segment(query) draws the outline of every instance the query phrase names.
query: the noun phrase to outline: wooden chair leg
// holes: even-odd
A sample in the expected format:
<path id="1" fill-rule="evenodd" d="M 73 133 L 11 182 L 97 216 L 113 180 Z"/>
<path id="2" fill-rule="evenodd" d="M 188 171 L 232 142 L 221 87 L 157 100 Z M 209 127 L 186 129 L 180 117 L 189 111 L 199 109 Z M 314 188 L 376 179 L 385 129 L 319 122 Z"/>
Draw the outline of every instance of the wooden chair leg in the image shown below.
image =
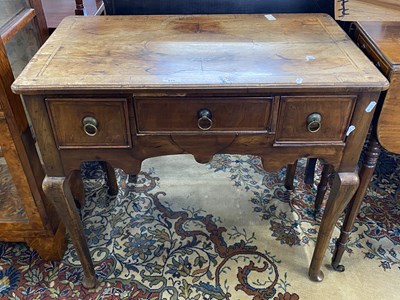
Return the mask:
<path id="1" fill-rule="evenodd" d="M 367 189 L 373 175 L 381 150 L 376 137 L 371 135 L 368 147 L 364 161 L 359 173 L 360 180 L 360 184 L 356 192 L 349 205 L 341 231 L 340 236 L 336 243 L 336 247 L 332 261 L 332 267 L 336 270 L 341 272 L 345 270 L 344 266 L 339 264 L 346 248 L 349 236 L 354 226 L 354 223 L 359 211 Z"/>
<path id="2" fill-rule="evenodd" d="M 292 164 L 287 165 L 287 169 L 286 173 L 285 184 L 284 184 L 286 189 L 290 190 L 294 190 L 294 180 L 297 164 L 297 160 Z"/>

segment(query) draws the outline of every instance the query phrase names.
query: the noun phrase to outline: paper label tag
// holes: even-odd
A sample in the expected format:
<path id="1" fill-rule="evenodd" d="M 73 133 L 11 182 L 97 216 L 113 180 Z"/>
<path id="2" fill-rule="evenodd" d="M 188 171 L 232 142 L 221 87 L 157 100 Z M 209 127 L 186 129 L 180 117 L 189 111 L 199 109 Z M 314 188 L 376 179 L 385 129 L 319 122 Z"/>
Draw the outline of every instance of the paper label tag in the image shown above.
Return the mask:
<path id="1" fill-rule="evenodd" d="M 311 55 L 307 55 L 306 58 L 307 61 L 311 61 L 315 60 L 315 57 Z"/>
<path id="2" fill-rule="evenodd" d="M 273 15 L 269 14 L 264 16 L 270 21 L 275 21 L 276 19 Z"/>
<path id="3" fill-rule="evenodd" d="M 357 128 L 353 125 L 350 125 L 347 131 L 346 136 L 348 136 Z"/>
<path id="4" fill-rule="evenodd" d="M 369 113 L 370 112 L 373 110 L 377 103 L 375 101 L 371 101 L 370 103 L 365 110 L 365 111 Z"/>

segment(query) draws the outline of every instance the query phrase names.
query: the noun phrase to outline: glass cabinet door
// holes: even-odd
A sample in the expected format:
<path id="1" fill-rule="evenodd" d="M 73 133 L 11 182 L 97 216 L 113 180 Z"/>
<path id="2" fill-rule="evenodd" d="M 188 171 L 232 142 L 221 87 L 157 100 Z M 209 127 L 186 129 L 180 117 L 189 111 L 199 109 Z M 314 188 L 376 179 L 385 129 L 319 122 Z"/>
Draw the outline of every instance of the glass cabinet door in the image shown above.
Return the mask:
<path id="1" fill-rule="evenodd" d="M 30 149 L 34 149 L 30 146 L 25 150 L 26 143 L 32 143 L 33 139 L 29 136 L 29 124 L 20 97 L 12 93 L 11 85 L 15 78 L 22 70 L 48 36 L 44 15 L 40 0 L 0 0 L 0 213 L 1 237 L 9 240 L 13 238 L 11 234 L 17 230 L 40 230 L 43 226 L 32 193 L 32 188 L 38 188 L 34 186 L 30 186 L 29 182 L 34 182 L 37 171 L 32 169 L 29 173 L 24 172 L 36 158 Z"/>
<path id="2" fill-rule="evenodd" d="M 7 23 L 12 20 L 13 17 L 20 13 L 25 9 L 31 8 L 30 5 L 27 0 L 0 0 L 0 27 L 2 27 Z"/>
<path id="3" fill-rule="evenodd" d="M 46 33 L 47 27 L 43 21 L 39 22 L 37 16 L 43 14 L 42 6 L 36 7 L 40 1 L 18 0 L 0 0 L 0 32 L 3 43 L 7 53 L 8 59 L 10 63 L 14 77 L 18 75 L 36 52 L 47 37 Z"/>
<path id="4" fill-rule="evenodd" d="M 21 199 L 18 194 L 17 188 L 12 179 L 8 165 L 3 153 L 1 146 L 0 147 L 0 218 L 1 222 L 26 222 L 27 218 Z"/>

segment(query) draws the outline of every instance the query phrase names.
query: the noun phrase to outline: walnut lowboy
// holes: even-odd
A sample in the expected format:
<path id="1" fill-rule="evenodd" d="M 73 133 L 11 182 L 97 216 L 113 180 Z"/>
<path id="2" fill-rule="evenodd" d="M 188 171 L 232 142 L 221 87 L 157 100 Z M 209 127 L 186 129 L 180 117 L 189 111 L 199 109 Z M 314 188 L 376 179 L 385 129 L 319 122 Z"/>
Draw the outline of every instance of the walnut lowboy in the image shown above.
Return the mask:
<path id="1" fill-rule="evenodd" d="M 322 220 L 309 272 L 310 279 L 317 281 L 323 280 L 321 265 L 336 222 L 358 186 L 357 163 L 374 111 L 370 104 L 378 99 L 380 92 L 388 87 L 387 81 L 329 16 L 321 14 L 299 14 L 295 15 L 275 15 L 271 18 L 261 15 L 135 16 L 75 17 L 66 18 L 14 83 L 13 90 L 22 95 L 36 132 L 47 175 L 43 183 L 44 192 L 53 201 L 69 232 L 80 258 L 85 275 L 83 284 L 87 287 L 93 287 L 97 281 L 82 225 L 71 192 L 70 176 L 79 169 L 82 161 L 106 161 L 109 170 L 108 179 L 114 193 L 118 191 L 111 167 L 118 167 L 131 174 L 138 174 L 143 159 L 163 155 L 189 153 L 200 163 L 209 162 L 215 153 L 251 154 L 261 156 L 265 170 L 276 170 L 300 157 L 319 157 L 334 167 L 336 177 Z"/>

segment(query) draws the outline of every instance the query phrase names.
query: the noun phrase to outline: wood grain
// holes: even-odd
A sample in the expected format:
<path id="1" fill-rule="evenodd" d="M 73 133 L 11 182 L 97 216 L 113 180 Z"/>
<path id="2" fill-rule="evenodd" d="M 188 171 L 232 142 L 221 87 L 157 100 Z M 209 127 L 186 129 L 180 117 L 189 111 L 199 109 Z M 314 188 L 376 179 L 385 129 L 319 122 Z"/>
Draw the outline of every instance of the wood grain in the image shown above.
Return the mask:
<path id="1" fill-rule="evenodd" d="M 251 87 L 286 89 L 304 88 L 317 85 L 321 87 L 354 87 L 361 86 L 382 89 L 384 78 L 376 72 L 374 67 L 328 15 L 316 14 L 298 14 L 295 20 L 291 15 L 276 15 L 276 21 L 270 21 L 263 15 L 232 15 L 164 16 L 125 16 L 69 17 L 65 19 L 38 53 L 12 86 L 17 93 L 37 92 L 38 88 L 55 91 L 60 90 L 67 86 L 71 89 L 92 89 L 103 90 L 159 88 L 168 85 L 169 89 L 174 88 L 192 88 L 200 85 L 204 88 Z"/>
<path id="2" fill-rule="evenodd" d="M 198 127 L 198 112 L 203 109 L 209 110 L 211 114 L 212 126 L 208 132 L 225 131 L 223 132 L 252 131 L 262 131 L 266 132 L 269 130 L 270 116 L 272 108 L 272 97 L 249 97 L 245 98 L 241 97 L 229 97 L 201 98 L 182 98 L 184 97 L 170 98 L 135 98 L 137 126 L 140 133 L 165 133 L 169 134 L 174 131 L 179 132 L 198 132 L 202 130 Z"/>
<path id="3" fill-rule="evenodd" d="M 354 106 L 356 98 L 347 96 L 346 97 L 334 96 L 332 98 L 326 97 L 296 96 L 294 97 L 282 97 L 280 114 L 276 139 L 279 142 L 290 142 L 297 141 L 310 142 L 315 141 L 319 142 L 324 141 L 343 143 L 345 137 L 344 133 L 349 124 L 350 119 Z M 316 132 L 308 132 L 306 123 L 307 117 L 313 113 L 317 113 L 321 115 L 321 129 Z M 289 122 L 285 116 L 292 116 Z"/>
<path id="4" fill-rule="evenodd" d="M 391 86 L 386 95 L 381 112 L 379 117 L 377 130 L 378 134 L 378 139 L 381 145 L 386 149 L 390 151 L 395 153 L 400 154 L 400 74 L 398 71 L 396 74 L 392 74 L 391 79 L 390 77 Z"/>

